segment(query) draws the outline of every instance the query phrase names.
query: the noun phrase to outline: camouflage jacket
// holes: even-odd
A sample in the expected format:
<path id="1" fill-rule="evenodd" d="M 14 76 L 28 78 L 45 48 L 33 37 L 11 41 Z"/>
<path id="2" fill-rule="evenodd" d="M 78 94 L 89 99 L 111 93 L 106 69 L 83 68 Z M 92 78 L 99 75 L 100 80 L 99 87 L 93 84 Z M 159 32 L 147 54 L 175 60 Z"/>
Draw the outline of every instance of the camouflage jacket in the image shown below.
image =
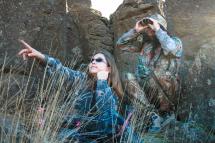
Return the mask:
<path id="1" fill-rule="evenodd" d="M 155 32 L 155 34 L 160 43 L 159 47 L 153 48 L 153 44 L 148 42 L 144 41 L 143 34 L 137 33 L 135 29 L 130 29 L 129 31 L 125 33 L 119 38 L 117 42 L 117 46 L 123 46 L 122 50 L 135 51 L 139 51 L 143 50 L 143 52 L 137 59 L 137 63 L 136 72 L 135 74 L 137 78 L 146 78 L 151 73 L 149 72 L 153 70 L 156 76 L 177 76 L 178 72 L 178 68 L 180 63 L 180 59 L 183 53 L 182 44 L 181 40 L 177 37 L 170 37 L 167 33 L 167 32 L 160 29 L 159 30 Z"/>

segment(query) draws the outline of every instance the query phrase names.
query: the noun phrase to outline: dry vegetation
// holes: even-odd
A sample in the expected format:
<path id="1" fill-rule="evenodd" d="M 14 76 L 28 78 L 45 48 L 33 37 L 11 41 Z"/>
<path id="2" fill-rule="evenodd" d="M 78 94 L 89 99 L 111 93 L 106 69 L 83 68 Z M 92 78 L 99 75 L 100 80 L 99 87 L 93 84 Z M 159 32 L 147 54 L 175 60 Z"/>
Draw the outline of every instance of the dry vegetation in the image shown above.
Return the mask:
<path id="1" fill-rule="evenodd" d="M 66 142 L 66 139 L 59 140 L 59 136 L 58 132 L 65 118 L 74 114 L 75 114 L 74 107 L 75 101 L 81 97 L 77 94 L 79 90 L 83 90 L 86 86 L 82 84 L 78 81 L 72 84 L 68 87 L 62 82 L 64 78 L 59 77 L 57 81 L 55 73 L 52 77 L 46 77 L 45 73 L 40 80 L 33 78 L 32 74 L 35 66 L 38 66 L 33 62 L 28 75 L 19 75 L 19 72 L 14 72 L 11 70 L 9 72 L 5 73 L 7 62 L 1 67 L 0 88 L 0 143 L 39 143 L 37 142 L 45 143 L 55 143 Z M 186 143 L 191 142 L 202 141 L 200 134 L 202 127 L 200 126 L 194 129 L 199 129 L 199 132 L 193 132 L 191 126 L 193 127 L 197 126 L 194 122 L 185 122 L 182 126 L 178 126 L 180 123 L 174 120 L 174 123 L 165 127 L 161 133 L 151 134 L 145 132 L 149 124 L 149 114 L 153 109 L 144 110 L 145 106 L 143 106 L 138 102 L 134 102 L 133 105 L 136 109 L 136 112 L 134 112 L 130 122 L 131 130 L 131 134 L 134 132 L 139 133 L 144 137 L 145 142 L 166 143 L 171 142 L 175 143 L 182 142 Z M 120 139 L 120 142 L 136 142 L 132 135 L 125 135 L 126 137 Z M 214 135 L 212 131 L 203 137 L 204 138 L 209 139 L 210 135 Z M 38 108 L 44 106 L 46 112 L 38 111 Z M 87 119 L 89 120 L 80 126 L 84 126 L 90 122 L 91 118 Z M 10 69 L 17 69 L 21 66 L 18 66 Z M 106 142 L 114 142 L 110 140 Z"/>

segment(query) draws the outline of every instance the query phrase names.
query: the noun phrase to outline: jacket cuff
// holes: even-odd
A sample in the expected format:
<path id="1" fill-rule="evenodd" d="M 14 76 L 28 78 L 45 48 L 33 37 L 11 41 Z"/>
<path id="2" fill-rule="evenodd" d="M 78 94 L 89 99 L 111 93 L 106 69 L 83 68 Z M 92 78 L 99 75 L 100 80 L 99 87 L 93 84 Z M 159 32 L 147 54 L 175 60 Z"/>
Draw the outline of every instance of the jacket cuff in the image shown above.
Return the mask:
<path id="1" fill-rule="evenodd" d="M 164 32 L 161 28 L 155 32 L 156 35 L 158 39 L 162 39 L 160 38 L 165 34 L 166 34 L 165 30 Z"/>
<path id="2" fill-rule="evenodd" d="M 49 58 L 49 56 L 45 54 L 44 53 L 45 59 L 44 60 L 44 64 L 48 64 Z"/>

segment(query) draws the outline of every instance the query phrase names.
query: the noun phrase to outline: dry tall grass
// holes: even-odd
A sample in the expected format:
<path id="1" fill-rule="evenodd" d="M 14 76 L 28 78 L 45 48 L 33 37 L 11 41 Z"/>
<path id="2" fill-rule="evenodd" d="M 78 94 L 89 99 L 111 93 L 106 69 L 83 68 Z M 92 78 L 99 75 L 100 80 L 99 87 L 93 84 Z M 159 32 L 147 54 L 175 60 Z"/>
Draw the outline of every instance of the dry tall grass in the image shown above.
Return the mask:
<path id="1" fill-rule="evenodd" d="M 34 61 L 27 75 L 23 75 L 21 71 L 27 71 L 27 69 L 20 69 L 20 67 L 26 67 L 22 65 L 19 65 L 11 67 L 11 65 L 7 71 L 8 65 L 6 61 L 1 67 L 0 88 L 0 114 L 1 112 L 0 121 L 0 127 L 1 131 L 0 142 L 10 143 L 21 142 L 19 143 L 28 142 L 51 142 L 49 143 L 62 142 L 57 139 L 57 134 L 59 129 L 63 122 L 65 117 L 73 113 L 73 109 L 74 103 L 78 98 L 82 98 L 77 95 L 78 91 L 86 87 L 78 81 L 74 82 L 70 87 L 70 91 L 66 91 L 63 77 L 56 78 L 57 74 L 54 74 L 50 77 L 46 77 L 45 71 L 42 79 L 36 79 L 32 76 L 33 70 L 37 66 Z M 38 111 L 38 108 L 44 106 L 45 106 L 45 112 Z"/>
<path id="2" fill-rule="evenodd" d="M 21 69 L 26 66 L 20 65 L 8 68 L 11 70 L 6 70 L 8 67 L 8 62 L 5 61 L 1 67 L 0 86 L 0 143 L 56 143 L 65 142 L 66 139 L 59 140 L 59 136 L 58 132 L 62 125 L 66 117 L 76 114 L 74 110 L 75 101 L 82 98 L 82 97 L 77 93 L 87 87 L 82 82 L 76 81 L 68 86 L 63 82 L 64 78 L 63 77 L 55 78 L 59 75 L 55 74 L 48 78 L 44 73 L 41 79 L 34 78 L 32 71 L 39 67 L 34 61 L 31 66 L 30 70 Z M 187 132 L 180 132 L 176 131 L 181 129 L 176 125 L 180 124 L 174 120 L 175 123 L 163 130 L 162 133 L 154 134 L 147 133 L 145 132 L 150 119 L 149 115 L 153 108 L 145 109 L 144 105 L 137 101 L 135 101 L 132 106 L 136 109 L 130 121 L 131 132 L 127 135 L 126 140 L 121 138 L 120 142 L 124 143 L 125 142 L 129 143 L 136 142 L 133 133 L 141 134 L 145 141 L 146 142 L 166 143 L 170 142 L 174 143 L 183 142 L 185 143 L 199 141 L 197 138 L 199 138 L 198 133 L 193 132 L 189 137 L 188 135 L 190 131 L 187 123 L 182 126 L 187 129 Z M 45 106 L 45 112 L 38 111 L 38 107 Z M 90 117 L 86 125 L 93 119 Z M 206 138 L 214 134 L 212 131 Z M 112 139 L 106 142 L 114 142 Z M 71 65 L 75 65 L 74 60 Z M 24 71 L 28 71 L 26 75 Z M 80 125 L 85 127 L 85 124 Z M 194 122 L 192 125 L 196 125 Z M 171 137 L 168 135 L 171 134 Z M 184 131 L 184 129 L 180 130 Z"/>

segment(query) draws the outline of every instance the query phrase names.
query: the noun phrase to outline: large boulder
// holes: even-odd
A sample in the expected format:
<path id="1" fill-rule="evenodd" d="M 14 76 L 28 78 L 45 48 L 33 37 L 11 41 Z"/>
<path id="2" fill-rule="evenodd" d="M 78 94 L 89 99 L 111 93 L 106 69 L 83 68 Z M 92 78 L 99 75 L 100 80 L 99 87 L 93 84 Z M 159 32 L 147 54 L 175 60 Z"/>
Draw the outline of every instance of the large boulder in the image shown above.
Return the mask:
<path id="1" fill-rule="evenodd" d="M 215 16 L 215 10 L 214 12 L 215 5 L 215 1 L 213 0 L 203 0 L 205 1 L 197 0 L 169 0 L 167 1 L 166 2 L 166 16 L 168 20 L 168 29 L 173 33 L 178 35 L 183 40 L 184 48 L 185 52 L 184 52 L 186 61 L 187 60 L 193 60 L 198 51 L 201 47 L 201 45 L 207 41 L 207 40 L 212 38 L 212 40 L 215 35 L 215 20 L 214 22 Z"/>
<path id="2" fill-rule="evenodd" d="M 208 41 L 204 43 L 199 47 L 200 49 L 196 56 L 194 61 L 192 65 L 189 69 L 189 71 L 185 78 L 183 89 L 183 93 L 180 102 L 179 109 L 179 116 L 183 117 L 185 115 L 190 118 L 194 121 L 203 125 L 208 129 L 211 130 L 215 130 L 215 113 L 214 109 L 215 105 L 215 99 L 214 94 L 215 90 L 214 85 L 215 87 L 215 66 L 214 62 L 215 44 L 214 39 L 209 40 L 208 38 Z"/>
<path id="3" fill-rule="evenodd" d="M 87 60 L 89 61 L 90 56 L 92 56 L 92 53 L 101 48 L 105 49 L 111 52 L 113 51 L 113 37 L 112 32 L 110 28 L 110 25 L 107 19 L 101 16 L 100 12 L 97 11 L 88 7 L 83 6 L 79 4 L 71 4 L 73 5 L 69 5 L 69 12 L 68 14 L 71 19 L 72 17 L 74 21 L 74 25 L 78 28 L 79 32 L 78 34 L 82 35 L 81 45 L 82 44 L 84 45 L 81 47 L 82 53 Z M 69 35 L 67 36 L 72 38 L 76 36 L 77 37 L 76 35 L 67 34 Z M 71 44 L 74 40 L 70 40 Z M 72 28 L 71 31 L 73 30 Z"/>
<path id="4" fill-rule="evenodd" d="M 0 63 L 2 64 L 5 57 L 5 53 L 7 53 L 7 57 L 11 60 L 11 64 L 15 65 L 21 62 L 16 58 L 16 53 L 20 50 L 19 45 L 17 41 L 19 39 L 24 39 L 34 47 L 39 50 L 45 53 L 58 53 L 58 57 L 61 53 L 61 57 L 65 57 L 65 54 L 68 53 L 65 44 L 65 30 L 64 32 L 65 26 L 65 2 L 61 0 L 62 1 L 47 1 L 39 0 L 34 2 L 28 1 L 4 1 L 0 3 L 1 11 L 0 19 L 1 23 L 0 27 L 1 39 L 0 50 L 1 54 Z"/>
<path id="5" fill-rule="evenodd" d="M 214 56 L 215 26 L 215 10 L 214 12 L 215 5 L 215 1 L 211 0 L 207 0 L 203 1 L 199 0 L 189 0 L 191 1 L 181 0 L 177 1 L 173 0 L 168 0 L 166 4 L 166 13 L 168 20 L 168 27 L 170 31 L 180 36 L 183 42 L 184 52 L 184 62 L 182 72 L 182 95 L 179 106 L 179 117 L 184 120 L 191 116 L 192 120 L 204 125 L 209 131 L 214 130 L 215 113 L 213 109 L 214 107 L 214 86 L 215 82 L 214 77 Z"/>
<path id="6" fill-rule="evenodd" d="M 22 64 L 19 58 L 16 57 L 17 52 L 20 50 L 19 45 L 17 39 L 23 39 L 33 47 L 44 53 L 49 54 L 59 59 L 63 62 L 72 60 L 70 59 L 77 59 L 79 65 L 85 59 L 89 60 L 89 56 L 85 57 L 85 52 L 89 55 L 97 48 L 104 48 L 111 50 L 113 41 L 107 19 L 100 17 L 99 12 L 95 10 L 90 9 L 91 3 L 89 0 L 81 1 L 69 1 L 59 0 L 61 1 L 52 0 L 42 1 L 40 0 L 35 2 L 25 1 L 16 1 L 8 2 L 4 1 L 0 3 L 1 12 L 0 17 L 1 24 L 0 25 L 0 51 L 1 55 L 0 60 L 0 65 L 4 65 L 3 64 L 5 60 L 10 61 L 6 66 L 13 65 Z"/>

